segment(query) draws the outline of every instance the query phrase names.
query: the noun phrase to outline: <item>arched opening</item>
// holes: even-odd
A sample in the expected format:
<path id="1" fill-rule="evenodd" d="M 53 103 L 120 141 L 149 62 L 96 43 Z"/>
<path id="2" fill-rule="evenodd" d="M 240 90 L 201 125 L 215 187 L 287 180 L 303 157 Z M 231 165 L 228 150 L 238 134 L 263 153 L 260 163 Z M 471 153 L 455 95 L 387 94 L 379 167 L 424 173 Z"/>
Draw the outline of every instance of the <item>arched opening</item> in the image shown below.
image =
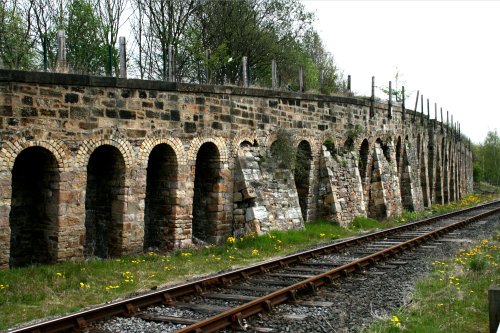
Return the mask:
<path id="1" fill-rule="evenodd" d="M 431 180 L 431 172 L 427 172 L 431 169 L 426 164 L 425 154 L 423 150 L 420 159 L 420 179 L 421 187 L 423 198 L 423 202 L 425 207 L 429 207 L 430 205 L 430 199 L 428 196 L 427 176 L 429 176 L 429 183 L 432 184 Z"/>
<path id="2" fill-rule="evenodd" d="M 455 161 L 454 156 L 450 155 L 450 173 L 451 177 L 450 186 L 450 201 L 455 201 L 456 199 L 456 188 L 457 184 L 456 180 Z"/>
<path id="3" fill-rule="evenodd" d="M 308 216 L 310 178 L 310 174 L 312 157 L 312 153 L 310 144 L 306 141 L 301 141 L 298 146 L 296 154 L 294 174 L 296 188 L 298 194 L 299 202 L 302 214 L 304 221 L 306 221 Z"/>
<path id="4" fill-rule="evenodd" d="M 413 197 L 411 183 L 411 176 L 409 172 L 409 165 L 408 154 L 406 148 L 402 152 L 403 157 L 400 176 L 400 190 L 403 208 L 410 211 L 414 211 Z"/>
<path id="5" fill-rule="evenodd" d="M 385 219 L 387 216 L 387 210 L 383 191 L 384 191 L 382 183 L 382 170 L 380 169 L 381 165 L 379 159 L 383 157 L 379 155 L 377 160 L 375 154 L 376 148 L 378 147 L 382 148 L 382 141 L 379 139 L 377 139 L 374 149 L 374 156 L 372 164 L 371 162 L 370 175 L 370 183 L 368 193 L 368 217 L 379 219 Z"/>
<path id="6" fill-rule="evenodd" d="M 442 190 L 442 166 L 441 151 L 437 151 L 436 154 L 436 160 L 435 181 L 435 199 L 437 204 L 441 204 L 443 203 Z"/>
<path id="7" fill-rule="evenodd" d="M 384 156 L 388 163 L 392 162 L 391 161 L 391 152 L 390 148 L 388 144 L 383 144 L 381 140 L 380 139 L 376 142 L 381 146 Z"/>
<path id="8" fill-rule="evenodd" d="M 441 149 L 443 156 L 443 167 L 442 171 L 443 181 L 443 195 L 444 203 L 448 203 L 449 201 L 449 188 L 450 184 L 449 179 L 449 157 L 448 152 L 444 138 L 442 140 L 442 145 Z"/>
<path id="9" fill-rule="evenodd" d="M 50 263 L 56 261 L 58 242 L 57 231 L 58 227 L 59 187 L 59 174 L 57 162 L 52 153 L 43 147 L 30 147 L 23 150 L 16 158 L 12 171 L 12 187 L 11 208 L 9 219 L 11 232 L 10 239 L 10 254 L 9 263 L 10 267 L 21 267 L 34 264 Z"/>
<path id="10" fill-rule="evenodd" d="M 362 143 L 360 148 L 359 155 L 358 169 L 363 183 L 365 183 L 365 181 L 367 173 L 367 168 L 369 152 L 369 145 L 367 140 L 365 138 Z"/>
<path id="11" fill-rule="evenodd" d="M 401 137 L 398 137 L 396 147 L 396 163 L 397 165 L 398 175 L 400 175 L 401 167 L 401 152 L 402 148 Z"/>
<path id="12" fill-rule="evenodd" d="M 253 146 L 252 143 L 247 140 L 245 140 L 241 142 L 239 146 L 241 148 L 251 148 Z M 255 139 L 254 142 L 255 143 L 256 143 Z"/>
<path id="13" fill-rule="evenodd" d="M 99 147 L 91 154 L 87 168 L 87 179 L 85 209 L 86 211 L 85 222 L 86 234 L 84 250 L 85 257 L 89 257 L 96 256 L 102 258 L 106 258 L 120 255 L 122 232 L 121 234 L 124 210 L 125 182 L 125 162 L 119 150 L 113 146 L 109 145 L 104 145 Z"/>
<path id="14" fill-rule="evenodd" d="M 172 147 L 166 144 L 159 144 L 151 152 L 149 156 L 147 170 L 145 209 L 144 224 L 145 222 L 144 247 L 145 250 L 152 248 L 157 249 L 173 248 L 173 233 L 175 214 L 175 197 L 177 185 L 177 179 L 178 167 L 176 155 Z"/>
<path id="15" fill-rule="evenodd" d="M 192 225 L 193 241 L 213 242 L 215 241 L 217 221 L 217 213 L 222 211 L 223 204 L 219 204 L 219 188 L 223 181 L 220 175 L 221 164 L 219 151 L 215 144 L 208 142 L 202 145 L 197 153 L 195 171 L 193 206 L 192 217 L 193 215 Z"/>

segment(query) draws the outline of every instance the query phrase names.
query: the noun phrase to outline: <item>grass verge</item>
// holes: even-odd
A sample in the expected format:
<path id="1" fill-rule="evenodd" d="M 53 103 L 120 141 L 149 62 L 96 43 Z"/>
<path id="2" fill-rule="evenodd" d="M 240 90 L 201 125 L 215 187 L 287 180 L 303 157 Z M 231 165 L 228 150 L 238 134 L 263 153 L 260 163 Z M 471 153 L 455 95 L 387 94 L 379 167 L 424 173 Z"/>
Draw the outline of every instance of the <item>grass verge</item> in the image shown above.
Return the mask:
<path id="1" fill-rule="evenodd" d="M 458 333 L 489 332 L 488 325 L 488 288 L 492 285 L 500 285 L 500 229 L 491 240 L 482 240 L 477 244 L 461 250 L 456 258 L 444 261 L 434 261 L 432 273 L 417 284 L 413 301 L 410 306 L 401 309 L 389 318 L 378 322 L 362 332 L 367 333 L 420 332 L 451 332 Z"/>
<path id="2" fill-rule="evenodd" d="M 98 304 L 146 291 L 156 286 L 170 285 L 201 275 L 242 266 L 269 258 L 289 254 L 323 242 L 345 237 L 369 230 L 390 227 L 416 218 L 420 218 L 450 210 L 467 207 L 492 198 L 471 195 L 452 205 L 444 206 L 434 206 L 432 210 L 421 212 L 405 212 L 399 217 L 383 222 L 367 218 L 357 217 L 349 228 L 344 228 L 324 220 L 306 224 L 305 229 L 286 232 L 274 231 L 266 235 L 259 236 L 251 234 L 239 239 L 229 237 L 223 246 L 210 246 L 199 249 L 190 249 L 164 254 L 150 252 L 143 255 L 104 260 L 94 259 L 74 263 L 70 262 L 54 265 L 45 265 L 0 271 L 0 329 L 5 329 L 30 320 L 77 311 L 94 304 Z"/>

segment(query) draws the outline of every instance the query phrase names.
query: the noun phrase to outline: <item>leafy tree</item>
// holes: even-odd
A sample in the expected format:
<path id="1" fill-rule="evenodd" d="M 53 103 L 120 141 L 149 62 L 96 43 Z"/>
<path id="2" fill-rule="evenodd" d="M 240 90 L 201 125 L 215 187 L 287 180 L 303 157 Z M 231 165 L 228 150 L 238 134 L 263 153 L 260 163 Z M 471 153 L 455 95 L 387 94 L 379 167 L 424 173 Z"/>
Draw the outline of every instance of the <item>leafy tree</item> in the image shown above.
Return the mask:
<path id="1" fill-rule="evenodd" d="M 476 182 L 482 180 L 495 185 L 500 185 L 500 139 L 496 129 L 495 131 L 489 131 L 485 139 L 484 143 L 473 146 L 474 158 L 474 176 L 479 178 L 475 178 Z"/>
<path id="2" fill-rule="evenodd" d="M 67 52 L 68 65 L 73 72 L 85 74 L 103 74 L 107 59 L 107 48 L 103 40 L 99 34 L 99 29 L 103 26 L 103 22 L 97 15 L 91 3 L 85 0 L 73 0 L 69 6 L 66 26 L 67 46 Z"/>
<path id="3" fill-rule="evenodd" d="M 4 67 L 12 69 L 33 69 L 35 66 L 35 61 L 36 55 L 34 51 L 34 40 L 31 34 L 31 22 L 25 19 L 19 5 L 15 2 L 3 0 L 0 3 L 0 64 Z"/>
<path id="4" fill-rule="evenodd" d="M 396 68 L 396 72 L 394 76 L 394 80 L 392 82 L 393 84 L 391 88 L 392 90 L 392 94 L 396 102 L 402 102 L 403 98 L 403 92 L 402 88 L 405 84 L 405 81 L 401 78 L 403 78 L 403 74 L 401 73 L 400 72 L 398 68 Z M 383 86 L 379 88 L 384 94 L 389 95 L 389 87 L 387 86 Z M 405 100 L 407 100 L 410 95 L 410 91 L 407 89 L 405 89 Z"/>

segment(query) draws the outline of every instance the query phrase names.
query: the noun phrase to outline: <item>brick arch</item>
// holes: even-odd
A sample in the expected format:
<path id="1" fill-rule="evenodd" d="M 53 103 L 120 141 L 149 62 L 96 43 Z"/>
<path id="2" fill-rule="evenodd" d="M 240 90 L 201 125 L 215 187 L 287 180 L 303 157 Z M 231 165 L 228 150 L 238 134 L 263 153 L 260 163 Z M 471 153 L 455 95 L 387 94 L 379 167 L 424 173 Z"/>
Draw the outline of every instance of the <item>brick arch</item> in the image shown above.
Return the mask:
<path id="1" fill-rule="evenodd" d="M 191 142 L 188 150 L 187 157 L 188 162 L 196 161 L 196 158 L 198 151 L 203 144 L 209 142 L 213 143 L 217 148 L 219 152 L 220 156 L 221 162 L 226 163 L 228 162 L 228 150 L 227 145 L 224 139 L 220 137 L 195 137 Z"/>
<path id="2" fill-rule="evenodd" d="M 51 152 L 55 159 L 57 166 L 60 171 L 65 171 L 70 169 L 71 167 L 72 156 L 67 146 L 63 142 L 54 140 L 28 140 L 25 138 L 21 138 L 7 141 L 0 151 L 0 166 L 1 170 L 12 170 L 15 161 L 18 155 L 25 149 L 31 147 L 41 147 L 46 149 Z"/>
<path id="3" fill-rule="evenodd" d="M 126 168 L 129 169 L 133 166 L 135 158 L 135 154 L 132 146 L 127 140 L 120 137 L 112 137 L 106 138 L 102 137 L 100 138 L 96 138 L 84 141 L 81 146 L 77 153 L 75 160 L 75 167 L 80 169 L 81 168 L 86 168 L 90 158 L 91 154 L 99 147 L 105 145 L 109 145 L 114 147 L 118 149 L 122 155 Z"/>
<path id="4" fill-rule="evenodd" d="M 187 165 L 186 155 L 182 141 L 178 138 L 171 137 L 171 136 L 156 135 L 153 137 L 151 137 L 144 140 L 139 149 L 137 160 L 138 165 L 142 167 L 147 167 L 149 156 L 151 152 L 157 145 L 162 144 L 166 144 L 171 147 L 174 151 L 179 165 Z"/>
<path id="5" fill-rule="evenodd" d="M 260 143 L 257 137 L 253 131 L 243 131 L 237 135 L 232 139 L 231 146 L 233 156 L 236 156 L 240 145 L 242 142 L 247 141 L 253 144 L 256 141 L 260 146 Z"/>
<path id="6" fill-rule="evenodd" d="M 312 157 L 313 158 L 319 155 L 321 151 L 321 145 L 319 144 L 317 139 L 311 136 L 300 136 L 296 135 L 298 136 L 294 136 L 294 146 L 297 148 L 302 141 L 306 141 L 309 145 L 311 149 Z"/>

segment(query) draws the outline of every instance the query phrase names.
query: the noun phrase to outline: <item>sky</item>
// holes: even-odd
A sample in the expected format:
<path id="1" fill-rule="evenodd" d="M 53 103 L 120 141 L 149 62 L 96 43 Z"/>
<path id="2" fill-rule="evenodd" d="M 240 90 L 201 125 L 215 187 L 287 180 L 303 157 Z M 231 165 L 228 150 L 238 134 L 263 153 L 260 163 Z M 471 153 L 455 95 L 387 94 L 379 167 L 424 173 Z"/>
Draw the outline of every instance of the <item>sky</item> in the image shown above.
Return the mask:
<path id="1" fill-rule="evenodd" d="M 475 143 L 483 142 L 487 132 L 500 129 L 500 104 L 495 100 L 500 94 L 500 1 L 357 1 L 303 0 L 306 8 L 317 13 L 315 25 L 327 48 L 333 55 L 337 65 L 345 75 L 351 74 L 352 90 L 356 93 L 369 96 L 371 92 L 371 77 L 375 76 L 375 86 L 387 86 L 391 80 L 394 87 L 395 76 L 398 71 L 406 90 L 412 92 L 406 108 L 414 109 L 417 89 L 424 96 L 425 112 L 427 112 L 426 99 L 430 99 L 430 115 L 434 119 L 434 102 L 438 107 L 438 120 L 441 106 L 446 119 L 446 110 L 460 123 L 461 131 Z M 382 91 L 376 90 L 376 97 L 387 99 Z"/>

